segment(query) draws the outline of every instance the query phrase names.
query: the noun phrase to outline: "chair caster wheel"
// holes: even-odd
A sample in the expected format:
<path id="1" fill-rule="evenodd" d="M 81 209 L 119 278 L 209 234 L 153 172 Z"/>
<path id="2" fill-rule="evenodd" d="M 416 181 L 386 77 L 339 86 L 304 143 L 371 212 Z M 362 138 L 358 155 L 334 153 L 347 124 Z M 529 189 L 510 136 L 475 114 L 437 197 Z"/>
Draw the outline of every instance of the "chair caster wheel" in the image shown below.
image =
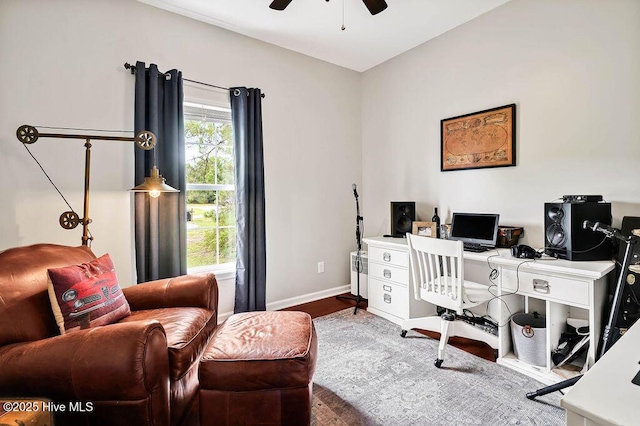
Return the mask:
<path id="1" fill-rule="evenodd" d="M 435 367 L 440 368 L 441 368 L 442 362 L 443 364 L 443 359 L 436 359 L 434 362 Z"/>
<path id="2" fill-rule="evenodd" d="M 401 330 L 400 336 L 403 338 L 406 337 L 407 333 L 407 330 Z"/>

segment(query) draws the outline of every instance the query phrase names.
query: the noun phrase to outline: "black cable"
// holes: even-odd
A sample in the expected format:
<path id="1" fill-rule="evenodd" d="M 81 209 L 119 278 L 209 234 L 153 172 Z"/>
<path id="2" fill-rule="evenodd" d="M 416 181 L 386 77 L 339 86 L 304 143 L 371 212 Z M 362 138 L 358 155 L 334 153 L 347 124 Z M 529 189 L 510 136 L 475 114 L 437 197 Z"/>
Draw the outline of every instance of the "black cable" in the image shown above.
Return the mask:
<path id="1" fill-rule="evenodd" d="M 472 318 L 476 318 L 476 315 L 471 311 L 467 309 L 463 309 L 463 316 L 467 316 Z"/>
<path id="2" fill-rule="evenodd" d="M 41 164 L 32 153 L 29 149 L 27 144 L 22 144 L 29 154 L 39 167 L 45 176 L 61 197 L 70 210 L 77 215 L 77 214 L 68 201 L 50 177 Z M 88 239 L 87 244 L 90 248 L 93 237 L 90 231 L 87 226 L 87 232 L 89 236 L 89 241 Z M 85 218 L 82 219 L 85 220 Z"/>
<path id="3" fill-rule="evenodd" d="M 568 250 L 569 252 L 579 254 L 586 253 L 596 249 L 602 245 L 607 240 L 607 236 L 604 236 L 602 240 L 596 245 L 584 250 Z M 554 250 L 560 250 L 564 247 L 558 247 L 546 246 L 542 249 L 544 253 L 548 249 L 553 251 Z M 550 255 L 550 257 L 556 257 L 551 255 Z"/>
<path id="4" fill-rule="evenodd" d="M 501 295 L 496 294 L 492 290 L 493 288 L 498 289 L 498 284 L 494 280 L 498 278 L 500 274 L 498 269 L 493 267 L 490 262 L 490 259 L 493 257 L 499 256 L 499 254 L 495 255 L 487 256 L 487 263 L 490 269 L 489 280 L 491 283 L 488 288 L 488 291 L 493 297 L 487 301 L 486 311 L 488 311 L 490 302 L 496 299 L 500 300 L 505 306 L 508 311 L 509 311 L 510 317 L 512 316 L 511 312 L 506 302 L 502 300 L 502 296 L 510 295 L 516 293 L 512 293 Z M 499 327 L 505 326 L 498 323 Z M 488 313 L 487 314 L 484 316 L 488 316 Z M 519 283 L 518 286 L 519 289 Z"/>
<path id="5" fill-rule="evenodd" d="M 47 173 L 41 164 L 31 152 L 26 144 L 22 144 L 29 154 L 40 168 L 46 177 L 59 194 L 62 198 L 71 211 L 75 213 L 75 212 L 67 200 L 59 189 Z"/>
<path id="6" fill-rule="evenodd" d="M 573 253 L 585 253 L 596 249 L 602 245 L 607 239 L 607 236 L 604 236 L 602 240 L 597 245 L 592 247 L 585 250 L 570 250 L 572 254 Z"/>
<path id="7" fill-rule="evenodd" d="M 497 268 L 492 267 L 490 263 L 490 257 L 500 256 L 498 255 L 492 255 L 487 257 L 487 262 L 491 271 L 489 275 L 489 279 L 492 284 L 489 286 L 488 291 L 494 296 L 487 301 L 487 305 L 486 309 L 488 312 L 489 305 L 491 301 L 496 299 L 502 302 L 509 313 L 509 317 L 506 323 L 502 324 L 498 323 L 498 327 L 504 327 L 508 325 L 510 321 L 514 314 L 511 311 L 507 303 L 502 299 L 504 296 L 515 295 L 519 292 L 520 283 L 519 280 L 519 270 L 521 266 L 532 261 L 535 261 L 535 259 L 531 260 L 526 260 L 518 264 L 516 268 L 516 286 L 515 290 L 510 292 L 499 295 L 492 292 L 492 287 L 498 289 L 498 286 L 493 280 L 497 278 L 499 275 Z"/>

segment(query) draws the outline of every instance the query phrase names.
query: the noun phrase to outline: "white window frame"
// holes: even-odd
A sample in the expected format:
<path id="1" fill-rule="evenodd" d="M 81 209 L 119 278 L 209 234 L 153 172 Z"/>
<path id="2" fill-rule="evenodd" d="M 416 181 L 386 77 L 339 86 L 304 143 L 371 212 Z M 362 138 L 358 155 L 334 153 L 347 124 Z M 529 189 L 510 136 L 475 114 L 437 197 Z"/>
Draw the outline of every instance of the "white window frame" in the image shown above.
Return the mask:
<path id="1" fill-rule="evenodd" d="M 218 280 L 234 278 L 236 273 L 236 261 L 219 264 L 206 265 L 188 268 L 186 273 L 192 273 L 196 274 L 201 273 L 213 272 Z M 184 100 L 183 105 L 186 106 L 212 110 L 231 112 L 230 105 L 221 105 L 217 102 L 197 100 Z M 220 184 L 199 184 L 186 182 L 186 190 L 208 190 L 212 191 L 219 190 L 235 190 L 236 185 Z"/>

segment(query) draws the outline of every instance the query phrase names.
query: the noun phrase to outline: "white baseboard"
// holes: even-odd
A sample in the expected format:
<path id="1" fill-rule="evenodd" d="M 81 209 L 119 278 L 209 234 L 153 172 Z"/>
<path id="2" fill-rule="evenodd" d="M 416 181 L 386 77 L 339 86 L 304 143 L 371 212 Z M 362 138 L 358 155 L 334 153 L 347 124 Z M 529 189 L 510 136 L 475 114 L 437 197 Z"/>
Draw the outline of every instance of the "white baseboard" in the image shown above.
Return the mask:
<path id="1" fill-rule="evenodd" d="M 267 310 L 272 311 L 279 310 L 293 306 L 311 302 L 322 299 L 350 292 L 351 288 L 349 284 L 344 286 L 336 287 L 334 288 L 291 298 L 273 302 L 267 303 Z M 232 312 L 218 313 L 218 324 L 224 321 L 234 313 Z"/>
<path id="2" fill-rule="evenodd" d="M 275 302 L 267 303 L 267 310 L 273 311 L 278 310 L 318 300 L 325 298 L 334 296 L 348 292 L 350 292 L 350 285 L 344 285 L 346 286 L 337 287 L 330 289 L 308 294 Z"/>

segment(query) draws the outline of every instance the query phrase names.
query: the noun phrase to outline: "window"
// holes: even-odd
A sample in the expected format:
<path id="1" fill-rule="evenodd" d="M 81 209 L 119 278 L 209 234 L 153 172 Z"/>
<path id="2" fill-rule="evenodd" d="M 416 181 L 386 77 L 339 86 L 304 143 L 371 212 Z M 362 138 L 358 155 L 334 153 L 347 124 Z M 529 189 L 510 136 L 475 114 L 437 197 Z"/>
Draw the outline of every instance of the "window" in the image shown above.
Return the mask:
<path id="1" fill-rule="evenodd" d="M 207 269 L 211 270 L 234 269 L 236 245 L 234 163 L 231 118 L 230 108 L 185 102 L 184 107 L 185 140 L 186 146 L 186 187 L 187 219 L 187 266 L 190 271 Z"/>

